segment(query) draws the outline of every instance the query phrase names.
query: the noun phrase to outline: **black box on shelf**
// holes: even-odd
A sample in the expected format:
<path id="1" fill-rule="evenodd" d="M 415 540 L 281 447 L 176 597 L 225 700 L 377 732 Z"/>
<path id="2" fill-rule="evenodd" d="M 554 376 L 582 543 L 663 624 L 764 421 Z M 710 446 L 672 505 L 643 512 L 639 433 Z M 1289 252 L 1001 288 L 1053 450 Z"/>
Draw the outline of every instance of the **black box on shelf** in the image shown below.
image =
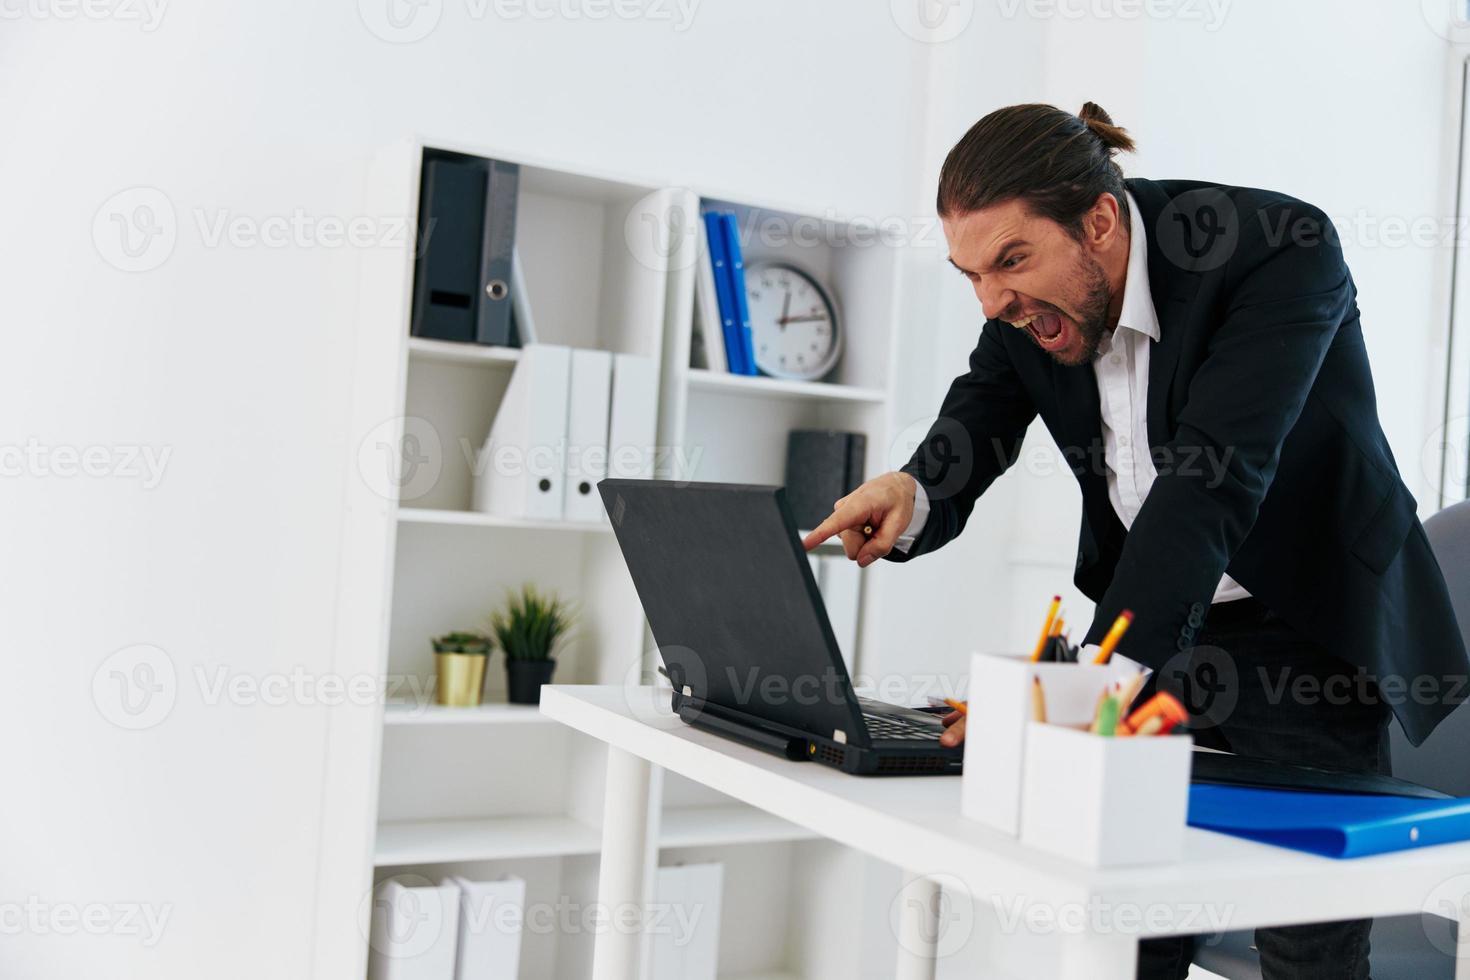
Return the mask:
<path id="1" fill-rule="evenodd" d="M 512 347 L 515 342 L 510 320 L 512 267 L 519 175 L 519 165 L 427 148 L 424 152 L 417 231 L 419 247 L 415 265 L 411 335 L 418 337 Z"/>
<path id="2" fill-rule="evenodd" d="M 860 433 L 831 430 L 794 430 L 789 433 L 786 469 L 786 496 L 799 529 L 810 530 L 831 514 L 833 502 L 850 492 L 862 483 L 866 436 Z"/>

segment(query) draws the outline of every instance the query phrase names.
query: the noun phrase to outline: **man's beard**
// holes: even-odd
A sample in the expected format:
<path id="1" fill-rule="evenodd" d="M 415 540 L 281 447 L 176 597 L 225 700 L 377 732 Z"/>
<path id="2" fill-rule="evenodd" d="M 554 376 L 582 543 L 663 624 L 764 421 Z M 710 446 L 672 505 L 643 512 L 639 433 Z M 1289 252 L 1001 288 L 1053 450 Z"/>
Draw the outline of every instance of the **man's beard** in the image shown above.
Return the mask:
<path id="1" fill-rule="evenodd" d="M 1062 362 L 1072 366 L 1088 364 L 1096 360 L 1102 339 L 1107 330 L 1107 312 L 1112 299 L 1106 276 L 1100 264 L 1095 260 L 1087 258 L 1083 281 L 1085 295 L 1077 307 L 1078 317 L 1073 321 L 1077 323 L 1082 344 L 1082 351 L 1077 359 Z"/>

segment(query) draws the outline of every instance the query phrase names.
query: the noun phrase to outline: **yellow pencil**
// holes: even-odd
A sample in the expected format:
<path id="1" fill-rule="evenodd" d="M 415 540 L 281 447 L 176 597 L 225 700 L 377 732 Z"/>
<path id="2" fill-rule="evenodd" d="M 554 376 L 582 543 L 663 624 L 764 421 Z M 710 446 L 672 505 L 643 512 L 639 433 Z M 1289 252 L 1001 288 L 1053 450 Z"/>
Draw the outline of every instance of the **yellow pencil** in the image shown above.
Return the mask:
<path id="1" fill-rule="evenodd" d="M 1117 618 L 1102 642 L 1100 649 L 1093 662 L 1096 666 L 1107 663 L 1122 637 L 1131 624 L 1133 617 L 1131 610 L 1124 609 Z"/>
<path id="2" fill-rule="evenodd" d="M 961 714 L 962 716 L 967 715 L 967 703 L 953 699 L 945 698 L 944 702 L 953 709 Z"/>
<path id="3" fill-rule="evenodd" d="M 1045 650 L 1050 634 L 1051 627 L 1057 616 L 1061 601 L 1061 595 L 1055 595 L 1051 603 L 1038 642 L 1030 659 L 1033 663 L 1039 661 Z"/>
<path id="4" fill-rule="evenodd" d="M 1044 723 L 1047 719 L 1046 714 L 1044 690 L 1040 677 L 1033 677 L 1032 695 L 1033 707 L 1033 720 Z"/>

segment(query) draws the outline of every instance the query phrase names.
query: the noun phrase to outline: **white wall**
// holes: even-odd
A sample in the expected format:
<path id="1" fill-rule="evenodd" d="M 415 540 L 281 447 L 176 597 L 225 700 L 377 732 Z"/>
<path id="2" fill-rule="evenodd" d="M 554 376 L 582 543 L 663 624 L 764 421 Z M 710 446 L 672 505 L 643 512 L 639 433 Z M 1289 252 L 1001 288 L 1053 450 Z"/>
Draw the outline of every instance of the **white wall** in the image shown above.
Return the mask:
<path id="1" fill-rule="evenodd" d="M 222 669 L 247 681 L 326 671 L 333 638 L 341 508 L 349 447 L 347 340 L 354 329 L 359 255 L 316 239 L 282 248 L 208 243 L 195 216 L 347 218 L 360 213 L 362 167 L 375 147 L 418 134 L 596 168 L 723 188 L 753 198 L 824 202 L 850 213 L 887 214 L 915 183 L 916 142 L 906 121 L 920 101 L 924 49 L 897 29 L 885 6 L 724 0 L 699 2 L 687 31 L 666 20 L 505 19 L 471 0 L 433 0 L 420 9 L 441 12 L 437 28 L 417 43 L 387 44 L 363 26 L 388 0 L 324 4 L 166 0 L 159 23 L 94 18 L 62 19 L 69 6 L 7 4 L 0 36 L 0 215 L 0 315 L 9 345 L 0 365 L 0 445 L 143 447 L 172 454 L 156 487 L 127 476 L 5 478 L 0 600 L 8 674 L 0 694 L 11 793 L 0 813 L 0 903 L 34 896 L 46 911 L 96 904 L 139 903 L 169 917 L 158 943 L 119 933 L 62 937 L 30 927 L 0 943 L 0 973 L 7 977 L 305 977 L 311 958 L 326 711 L 296 695 L 279 707 L 208 701 L 194 672 Z M 136 186 L 156 187 L 155 218 L 174 212 L 173 253 L 149 272 L 113 268 L 92 239 L 99 207 L 103 247 L 118 258 L 108 211 L 131 212 L 134 198 L 103 207 L 115 194 Z M 176 679 L 150 703 L 168 714 L 143 731 L 125 731 L 119 683 L 166 681 Z M 111 654 L 144 643 L 153 680 Z"/>

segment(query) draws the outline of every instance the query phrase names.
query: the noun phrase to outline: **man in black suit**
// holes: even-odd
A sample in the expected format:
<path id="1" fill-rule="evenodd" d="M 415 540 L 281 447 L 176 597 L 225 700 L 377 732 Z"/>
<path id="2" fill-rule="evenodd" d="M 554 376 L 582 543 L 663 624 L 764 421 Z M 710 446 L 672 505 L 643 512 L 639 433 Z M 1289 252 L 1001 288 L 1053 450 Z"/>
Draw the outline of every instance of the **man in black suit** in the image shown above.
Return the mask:
<path id="1" fill-rule="evenodd" d="M 1096 644 L 1125 607 L 1136 615 L 1120 652 L 1154 670 L 1152 681 L 1186 701 L 1197 742 L 1249 755 L 1304 763 L 1387 771 L 1387 722 L 1394 713 L 1417 745 L 1464 696 L 1467 657 L 1441 574 L 1379 423 L 1353 283 L 1329 219 L 1313 206 L 1279 193 L 1190 181 L 1124 180 L 1113 156 L 1133 141 L 1091 102 L 1077 117 L 1048 105 L 1013 106 L 985 116 L 951 151 L 941 173 L 938 204 L 953 266 L 970 280 L 987 317 L 965 373 L 955 379 L 925 440 L 902 470 L 875 478 L 842 499 L 806 545 L 840 533 L 848 556 L 864 566 L 882 557 L 901 562 L 937 549 L 962 532 L 977 497 L 1017 459 L 1026 429 L 1039 414 L 1081 486 L 1083 507 L 1074 582 L 1098 607 L 1084 642 Z M 1369 920 L 1258 930 L 1257 941 L 1266 978 L 1367 977 Z M 1168 938 L 1140 944 L 1140 977 L 1184 977 L 1194 941 Z M 963 738 L 963 719 L 949 716 L 948 744 Z"/>

